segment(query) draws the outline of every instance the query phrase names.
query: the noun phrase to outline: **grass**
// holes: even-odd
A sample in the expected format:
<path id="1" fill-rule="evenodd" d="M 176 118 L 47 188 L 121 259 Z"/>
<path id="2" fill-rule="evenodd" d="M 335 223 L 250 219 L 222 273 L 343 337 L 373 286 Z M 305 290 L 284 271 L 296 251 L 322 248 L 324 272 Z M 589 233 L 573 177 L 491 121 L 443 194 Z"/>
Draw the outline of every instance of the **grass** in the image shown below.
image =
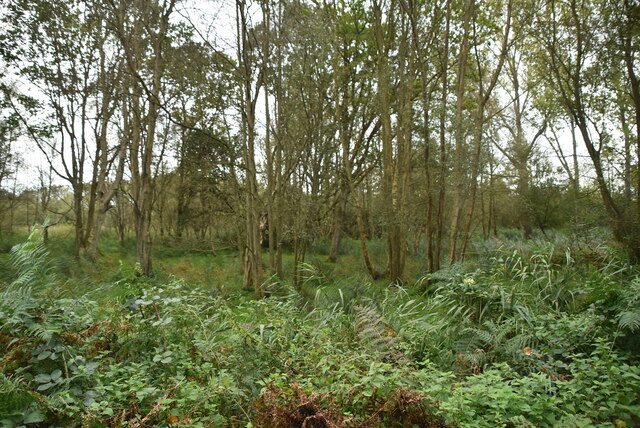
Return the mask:
<path id="1" fill-rule="evenodd" d="M 159 280 L 165 281 L 175 278 L 185 279 L 185 283 L 219 294 L 224 297 L 236 296 L 252 297 L 252 292 L 242 288 L 242 261 L 238 252 L 227 248 L 219 249 L 213 254 L 209 248 L 196 248 L 198 246 L 167 241 L 154 243 L 153 250 L 154 275 Z M 452 268 L 471 271 L 488 267 L 492 259 L 510 256 L 515 250 L 525 258 L 535 253 L 549 254 L 554 263 L 562 262 L 567 256 L 568 248 L 572 257 L 581 258 L 585 263 L 575 267 L 589 270 L 588 264 L 598 266 L 615 257 L 610 248 L 601 244 L 606 235 L 603 231 L 593 232 L 578 239 L 566 233 L 551 231 L 544 236 L 539 233 L 530 243 L 523 242 L 519 231 L 501 230 L 497 236 L 484 240 L 477 237 L 472 241 L 471 250 L 476 257 Z M 49 250 L 64 281 L 66 293 L 71 295 L 84 292 L 117 281 L 121 276 L 121 268 L 135 265 L 135 237 L 129 236 L 125 239 L 124 248 L 120 245 L 115 235 L 108 230 L 103 233 L 98 247 L 99 256 L 96 262 L 78 261 L 73 256 L 73 228 L 68 225 L 57 225 L 49 228 Z M 380 297 L 390 285 L 386 279 L 371 280 L 362 260 L 360 244 L 358 240 L 346 238 L 342 241 L 338 263 L 328 263 L 329 242 L 322 240 L 312 243 L 305 261 L 312 270 L 304 274 L 313 278 L 305 282 L 305 288 L 308 295 L 314 296 L 318 291 L 334 296 L 344 293 L 363 293 L 372 298 Z M 408 255 L 405 268 L 406 288 L 413 296 L 433 288 L 428 285 L 438 281 L 438 275 L 425 277 L 424 242 Z M 0 280 L 11 277 L 11 268 L 8 262 L 8 253 L 12 246 L 25 240 L 27 234 L 0 237 Z M 382 270 L 386 264 L 386 242 L 382 239 L 375 239 L 369 243 L 369 249 L 375 265 Z M 291 278 L 294 270 L 292 252 L 284 252 L 283 265 L 286 278 Z M 268 252 L 263 250 L 265 276 L 268 276 Z M 444 267 L 445 274 L 450 268 Z"/>

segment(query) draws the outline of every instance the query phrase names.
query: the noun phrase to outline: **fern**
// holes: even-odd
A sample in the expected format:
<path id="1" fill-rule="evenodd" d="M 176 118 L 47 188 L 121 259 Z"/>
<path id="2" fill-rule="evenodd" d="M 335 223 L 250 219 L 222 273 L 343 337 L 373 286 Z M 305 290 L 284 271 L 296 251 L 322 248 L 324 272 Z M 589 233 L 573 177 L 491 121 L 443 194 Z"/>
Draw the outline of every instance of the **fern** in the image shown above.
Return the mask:
<path id="1" fill-rule="evenodd" d="M 395 348 L 400 340 L 396 334 L 394 329 L 386 323 L 384 318 L 375 306 L 369 305 L 359 305 L 354 307 L 356 318 L 355 328 L 358 336 L 361 342 L 375 353 L 381 356 L 381 359 L 389 359 L 395 362 L 405 364 L 409 362 L 404 355 Z"/>
<path id="2" fill-rule="evenodd" d="M 470 327 L 465 329 L 461 337 L 456 343 L 455 348 L 459 355 L 462 355 L 464 359 L 473 363 L 479 367 L 503 359 L 502 357 L 513 358 L 522 353 L 523 348 L 531 343 L 531 337 L 525 334 L 519 333 L 516 322 L 512 320 L 504 322 L 497 322 L 490 320 L 483 323 L 481 327 Z"/>
<path id="3" fill-rule="evenodd" d="M 419 280 L 418 283 L 421 284 L 426 281 L 430 281 L 436 283 L 451 283 L 463 275 L 467 271 L 467 267 L 461 263 L 455 263 L 451 265 L 443 268 L 438 271 L 428 274 Z"/>
<path id="4" fill-rule="evenodd" d="M 26 408 L 31 404 L 35 402 L 34 398 L 26 392 L 21 378 L 13 377 L 9 377 L 0 372 L 0 415 L 7 415 L 13 413 L 18 409 L 22 410 Z"/>
<path id="5" fill-rule="evenodd" d="M 37 229 L 34 228 L 27 241 L 12 248 L 10 256 L 11 262 L 17 273 L 16 277 L 0 295 L 0 331 L 16 333 L 21 330 L 25 330 L 26 334 L 46 340 L 50 339 L 54 332 L 38 323 L 36 311 L 43 306 L 43 300 L 35 295 L 35 290 L 52 285 L 56 278 L 48 257 L 48 252 Z"/>
<path id="6" fill-rule="evenodd" d="M 10 258 L 12 264 L 17 272 L 17 278 L 10 284 L 9 288 L 24 287 L 41 287 L 46 285 L 50 285 L 56 280 L 52 265 L 49 260 L 49 253 L 38 231 L 35 227 L 26 242 L 14 246 L 11 251 Z"/>
<path id="7" fill-rule="evenodd" d="M 627 329 L 633 332 L 640 330 L 640 310 L 636 309 L 637 310 L 632 310 L 621 312 L 619 315 L 619 326 L 624 329 Z"/>
<path id="8" fill-rule="evenodd" d="M 617 313 L 618 324 L 620 328 L 628 330 L 633 333 L 634 333 L 640 330 L 640 278 L 635 278 L 630 284 L 630 285 L 622 290 L 620 298 L 620 302 L 617 307 L 618 315 Z"/>
<path id="9" fill-rule="evenodd" d="M 7 332 L 12 331 L 19 327 L 23 327 L 32 323 L 31 317 L 33 312 L 39 305 L 38 300 L 34 298 L 30 287 L 18 287 L 16 288 L 10 288 L 0 295 L 0 321 L 2 321 L 1 331 Z"/>

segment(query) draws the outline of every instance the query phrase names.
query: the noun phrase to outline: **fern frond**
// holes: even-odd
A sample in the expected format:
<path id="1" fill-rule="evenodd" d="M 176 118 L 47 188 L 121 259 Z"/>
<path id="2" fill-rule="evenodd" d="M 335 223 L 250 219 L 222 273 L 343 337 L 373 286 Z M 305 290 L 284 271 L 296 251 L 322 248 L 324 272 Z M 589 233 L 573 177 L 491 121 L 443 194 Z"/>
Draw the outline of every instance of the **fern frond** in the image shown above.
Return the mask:
<path id="1" fill-rule="evenodd" d="M 633 332 L 640 330 L 640 277 L 636 277 L 625 286 L 620 292 L 620 298 L 616 308 L 617 314 L 618 324 L 620 328 L 627 329 Z"/>
<path id="2" fill-rule="evenodd" d="M 640 330 L 640 310 L 632 310 L 624 311 L 619 314 L 619 318 L 618 322 L 620 327 L 629 330 L 633 332 Z"/>
<path id="3" fill-rule="evenodd" d="M 37 318 L 37 309 L 43 305 L 42 299 L 36 296 L 35 290 L 53 284 L 56 278 L 49 260 L 48 252 L 41 238 L 35 228 L 25 243 L 14 246 L 11 251 L 10 259 L 18 275 L 0 295 L 0 330 L 13 332 L 20 330 L 26 331 L 28 335 L 46 340 L 49 340 L 56 331 L 39 325 Z"/>
<path id="4" fill-rule="evenodd" d="M 9 377 L 0 372 L 0 415 L 7 415 L 14 412 L 23 410 L 29 405 L 35 402 L 35 399 L 28 393 L 24 387 L 22 378 L 18 377 Z"/>
<path id="5" fill-rule="evenodd" d="M 30 287 L 38 287 L 52 284 L 55 280 L 55 275 L 49 259 L 49 253 L 41 237 L 36 234 L 35 228 L 26 242 L 17 245 L 12 248 L 10 255 L 11 262 L 17 272 L 17 278 L 10 284 L 9 288 L 29 286 Z"/>
<path id="6" fill-rule="evenodd" d="M 361 342 L 377 354 L 383 359 L 387 358 L 399 363 L 407 363 L 408 361 L 404 355 L 395 348 L 400 339 L 391 326 L 386 323 L 384 318 L 380 313 L 377 308 L 371 305 L 359 305 L 354 307 L 356 318 L 355 326 L 356 332 Z"/>
<path id="7" fill-rule="evenodd" d="M 0 327 L 0 331 L 10 331 L 17 327 L 21 327 L 27 324 L 31 318 L 34 311 L 40 304 L 33 296 L 31 288 L 27 286 L 11 288 L 0 295 L 0 319 L 3 323 Z"/>
<path id="8" fill-rule="evenodd" d="M 465 355 L 472 353 L 477 349 L 481 348 L 485 344 L 477 335 L 471 334 L 467 334 L 456 341 L 454 348 L 456 353 Z"/>
<path id="9" fill-rule="evenodd" d="M 504 353 L 511 356 L 522 355 L 522 350 L 527 346 L 533 344 L 531 343 L 532 339 L 531 336 L 527 334 L 519 334 L 507 340 L 504 346 Z"/>

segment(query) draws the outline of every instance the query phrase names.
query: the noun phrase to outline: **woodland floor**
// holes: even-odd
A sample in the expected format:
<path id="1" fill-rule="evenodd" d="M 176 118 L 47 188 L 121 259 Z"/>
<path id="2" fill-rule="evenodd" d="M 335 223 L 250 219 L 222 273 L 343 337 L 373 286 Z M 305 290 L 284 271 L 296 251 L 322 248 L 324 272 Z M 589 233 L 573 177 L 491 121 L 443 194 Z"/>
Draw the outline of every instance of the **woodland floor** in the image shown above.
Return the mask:
<path id="1" fill-rule="evenodd" d="M 138 277 L 134 265 L 134 240 L 127 240 L 123 249 L 106 233 L 97 263 L 79 262 L 71 258 L 73 241 L 68 229 L 56 228 L 46 247 L 34 239 L 11 253 L 11 247 L 26 240 L 27 236 L 0 237 L 0 422 L 3 427 L 86 426 L 128 426 L 401 427 L 640 426 L 640 269 L 625 262 L 619 251 L 608 245 L 607 236 L 577 236 L 569 232 L 553 232 L 525 243 L 517 231 L 503 230 L 498 236 L 474 241 L 472 258 L 431 275 L 424 274 L 423 249 L 412 247 L 403 288 L 368 279 L 356 241 L 345 240 L 338 263 L 327 262 L 328 244 L 315 242 L 305 262 L 303 289 L 297 290 L 286 280 L 266 279 L 270 297 L 257 301 L 241 285 L 241 260 L 236 250 L 183 243 L 155 243 L 153 278 Z M 384 267 L 386 247 L 381 239 L 370 242 L 375 264 Z M 284 258 L 285 275 L 291 277 L 292 257 L 288 252 Z"/>

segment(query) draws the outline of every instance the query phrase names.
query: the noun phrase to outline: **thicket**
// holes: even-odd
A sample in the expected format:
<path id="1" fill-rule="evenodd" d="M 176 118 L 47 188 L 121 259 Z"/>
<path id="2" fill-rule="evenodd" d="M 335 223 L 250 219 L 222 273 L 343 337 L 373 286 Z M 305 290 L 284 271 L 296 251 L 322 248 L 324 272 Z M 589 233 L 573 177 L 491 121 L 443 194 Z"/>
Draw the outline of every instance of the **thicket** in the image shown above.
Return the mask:
<path id="1" fill-rule="evenodd" d="M 640 369 L 638 362 L 640 319 L 640 277 L 638 269 L 625 263 L 604 246 L 586 251 L 562 250 L 547 243 L 525 246 L 486 246 L 477 260 L 434 273 L 407 287 L 377 287 L 360 281 L 328 278 L 317 265 L 304 265 L 303 292 L 275 279 L 268 282 L 268 298 L 256 300 L 239 295 L 221 295 L 221 287 L 202 288 L 181 279 L 157 279 L 141 276 L 136 267 L 122 263 L 117 280 L 74 287 L 72 293 L 36 232 L 25 243 L 13 247 L 0 291 L 0 420 L 3 427 L 74 426 L 164 426 L 365 427 L 388 426 L 451 427 L 640 426 Z"/>

